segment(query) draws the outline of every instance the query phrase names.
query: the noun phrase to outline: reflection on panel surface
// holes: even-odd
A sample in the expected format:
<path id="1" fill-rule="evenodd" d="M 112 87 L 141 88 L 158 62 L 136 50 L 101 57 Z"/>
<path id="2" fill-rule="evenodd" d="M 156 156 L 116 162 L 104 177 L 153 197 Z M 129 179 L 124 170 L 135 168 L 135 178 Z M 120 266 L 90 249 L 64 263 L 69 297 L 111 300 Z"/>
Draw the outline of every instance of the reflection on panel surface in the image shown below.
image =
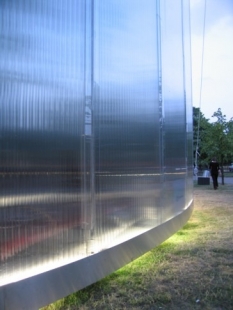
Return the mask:
<path id="1" fill-rule="evenodd" d="M 1 47 L 0 70 L 0 228 L 0 286 L 5 286 L 13 282 L 69 264 L 95 255 L 136 238 L 182 214 L 192 203 L 192 112 L 190 77 L 189 15 L 189 1 L 147 0 L 147 6 L 143 0 L 55 0 L 42 1 L 14 0 L 0 2 L 0 35 Z M 102 277 L 107 274 L 103 267 Z"/>

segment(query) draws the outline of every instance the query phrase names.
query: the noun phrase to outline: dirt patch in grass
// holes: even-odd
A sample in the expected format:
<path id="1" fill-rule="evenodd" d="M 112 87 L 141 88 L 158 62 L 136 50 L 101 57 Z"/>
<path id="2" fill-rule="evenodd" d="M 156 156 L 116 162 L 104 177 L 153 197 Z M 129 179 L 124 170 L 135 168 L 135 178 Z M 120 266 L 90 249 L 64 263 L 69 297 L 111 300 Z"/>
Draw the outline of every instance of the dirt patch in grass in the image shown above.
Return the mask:
<path id="1" fill-rule="evenodd" d="M 118 310 L 128 309 L 143 310 L 162 309 L 187 310 L 191 309 L 228 310 L 233 309 L 233 185 L 220 185 L 219 190 L 214 191 L 211 186 L 200 186 L 194 185 L 194 212 L 188 223 L 179 231 L 165 242 L 128 265 L 95 284 L 87 288 L 69 296 L 61 301 L 44 309 L 82 310 L 95 309 L 110 309 Z"/>

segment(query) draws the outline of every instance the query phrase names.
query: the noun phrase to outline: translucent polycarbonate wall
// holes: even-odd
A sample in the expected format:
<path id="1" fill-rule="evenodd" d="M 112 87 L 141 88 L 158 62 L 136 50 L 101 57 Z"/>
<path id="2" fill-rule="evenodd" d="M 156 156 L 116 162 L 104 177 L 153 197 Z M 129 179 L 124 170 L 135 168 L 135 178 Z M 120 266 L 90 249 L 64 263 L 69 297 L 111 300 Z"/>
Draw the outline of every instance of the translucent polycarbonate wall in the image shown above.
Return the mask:
<path id="1" fill-rule="evenodd" d="M 185 212 L 192 205 L 192 119 L 189 18 L 189 1 L 157 0 L 6 0 L 0 2 L 0 186 L 0 286 L 6 286 L 13 282 L 55 269 L 73 262 L 82 261 L 92 256 L 94 261 L 97 254 L 130 241 L 170 221 Z M 130 245 L 127 256 L 121 264 L 126 263 L 132 258 Z M 138 253 L 143 253 L 143 243 L 137 242 Z M 101 275 L 107 275 L 104 265 Z M 185 223 L 181 220 L 175 230 Z M 158 240 L 155 234 L 154 246 L 158 244 Z M 88 274 L 92 282 L 97 279 Z M 164 229 L 162 235 L 167 238 Z"/>
<path id="2" fill-rule="evenodd" d="M 96 1 L 95 8 L 98 13 L 94 28 L 98 31 L 97 40 L 98 44 L 94 48 L 94 97 L 93 110 L 94 108 L 95 174 L 96 179 L 95 197 L 97 233 L 101 238 L 102 242 L 107 242 L 107 246 L 113 243 L 120 234 L 132 236 L 139 233 L 141 229 L 147 229 L 159 224 L 164 219 L 161 201 L 161 162 L 162 156 L 161 151 L 162 143 L 160 139 L 160 121 L 162 114 L 159 101 L 158 70 L 159 56 L 156 11 L 157 13 L 156 1 L 148 0 L 146 6 L 141 2 L 117 0 L 115 1 Z"/>
<path id="3" fill-rule="evenodd" d="M 162 67 L 162 83 L 163 105 L 164 116 L 163 121 L 163 154 L 164 180 L 163 185 L 165 189 L 163 203 L 166 208 L 166 215 L 170 217 L 174 216 L 174 212 L 178 212 L 182 210 L 183 206 L 188 204 L 192 196 L 192 176 L 193 172 L 192 159 L 192 111 L 190 108 L 192 105 L 191 96 L 190 43 L 187 39 L 189 36 L 190 23 L 189 16 L 189 1 L 179 1 L 165 0 L 160 2 L 161 20 L 161 35 L 162 55 L 161 59 Z"/>
<path id="4" fill-rule="evenodd" d="M 85 90 L 87 66 L 85 56 L 86 46 L 85 22 L 87 13 L 86 1 L 18 1 L 0 1 L 1 24 L 0 92 L 0 128 L 1 132 L 0 167 L 1 171 L 0 226 L 0 260 L 1 284 L 51 268 L 86 255 L 84 235 L 86 221 L 83 217 L 85 207 L 84 200 L 84 116 Z"/>

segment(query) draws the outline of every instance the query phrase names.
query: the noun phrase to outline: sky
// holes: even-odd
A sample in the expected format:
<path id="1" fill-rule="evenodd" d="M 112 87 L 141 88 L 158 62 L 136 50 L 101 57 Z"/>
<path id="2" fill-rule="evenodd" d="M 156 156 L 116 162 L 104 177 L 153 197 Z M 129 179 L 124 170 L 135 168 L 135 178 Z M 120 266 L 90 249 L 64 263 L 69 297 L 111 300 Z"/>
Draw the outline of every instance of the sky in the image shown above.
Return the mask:
<path id="1" fill-rule="evenodd" d="M 204 27 L 204 16 L 205 0 L 190 0 L 191 16 L 191 29 L 192 63 L 192 80 L 193 106 L 200 108 L 205 117 L 211 121 L 216 121 L 216 118 L 212 117 L 213 113 L 220 108 L 223 114 L 225 114 L 228 121 L 233 117 L 233 0 L 206 0 L 206 11 L 205 28 Z M 202 66 L 202 51 L 204 52 L 203 57 L 203 70 L 201 70 Z M 203 29 L 205 29 L 204 36 L 204 50 L 203 47 Z M 201 75 L 202 77 L 202 88 L 201 85 Z"/>

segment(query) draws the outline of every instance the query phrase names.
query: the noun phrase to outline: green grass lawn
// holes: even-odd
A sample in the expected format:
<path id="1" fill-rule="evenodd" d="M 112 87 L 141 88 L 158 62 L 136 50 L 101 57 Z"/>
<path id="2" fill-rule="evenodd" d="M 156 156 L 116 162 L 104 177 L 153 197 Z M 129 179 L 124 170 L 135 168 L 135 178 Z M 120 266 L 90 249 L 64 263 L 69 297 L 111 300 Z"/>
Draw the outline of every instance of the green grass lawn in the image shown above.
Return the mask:
<path id="1" fill-rule="evenodd" d="M 90 309 L 149 309 L 183 309 L 187 310 L 191 309 L 228 310 L 233 309 L 233 244 L 232 240 L 233 234 L 233 185 L 220 186 L 220 191 L 213 191 L 211 186 L 194 186 L 195 207 L 191 218 L 185 226 L 165 242 L 134 261 L 100 281 L 80 291 L 42 309 L 46 310 L 79 309 L 83 310 Z M 216 199 L 210 198 L 213 192 Z"/>

